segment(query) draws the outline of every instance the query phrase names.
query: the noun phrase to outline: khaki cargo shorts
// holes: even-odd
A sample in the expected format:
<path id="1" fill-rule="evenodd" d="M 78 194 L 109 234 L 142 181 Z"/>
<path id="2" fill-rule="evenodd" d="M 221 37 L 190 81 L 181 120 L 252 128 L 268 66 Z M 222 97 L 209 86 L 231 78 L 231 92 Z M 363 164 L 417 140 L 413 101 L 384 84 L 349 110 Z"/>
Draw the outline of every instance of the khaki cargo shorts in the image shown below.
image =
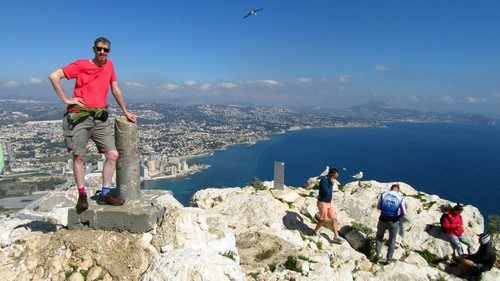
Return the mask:
<path id="1" fill-rule="evenodd" d="M 116 150 L 114 132 L 109 118 L 105 121 L 98 120 L 91 116 L 79 121 L 76 123 L 72 122 L 71 118 L 75 113 L 66 112 L 64 116 L 62 124 L 65 144 L 69 152 L 74 155 L 85 155 L 88 142 L 91 140 L 95 143 L 99 152 L 102 153 L 112 150 Z"/>

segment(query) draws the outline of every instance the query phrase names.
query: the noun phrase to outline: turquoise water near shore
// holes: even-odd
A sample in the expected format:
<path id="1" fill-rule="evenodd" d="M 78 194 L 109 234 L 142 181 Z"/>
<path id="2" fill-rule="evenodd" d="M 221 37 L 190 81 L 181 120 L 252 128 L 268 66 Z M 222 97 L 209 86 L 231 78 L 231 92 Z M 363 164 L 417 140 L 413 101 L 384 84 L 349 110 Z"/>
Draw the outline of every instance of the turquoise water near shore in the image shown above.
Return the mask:
<path id="1" fill-rule="evenodd" d="M 211 187 L 242 187 L 252 181 L 254 175 L 264 182 L 273 180 L 274 161 L 285 162 L 285 184 L 289 186 L 302 187 L 308 179 L 321 173 L 326 165 L 339 168 L 340 174 L 338 180 L 342 183 L 353 181 L 352 175 L 360 171 L 364 173 L 363 180 L 375 180 L 381 182 L 405 182 L 417 190 L 436 195 L 446 199 L 476 206 L 485 217 L 492 214 L 500 214 L 500 172 L 500 129 L 498 125 L 483 125 L 436 123 L 388 123 L 386 128 L 336 128 L 299 130 L 277 135 L 271 135 L 269 140 L 260 141 L 253 145 L 236 145 L 208 156 L 189 160 L 188 164 L 198 163 L 209 164 L 209 168 L 185 177 L 144 182 L 141 188 L 171 190 L 177 200 L 187 207 L 190 198 L 196 191 Z"/>

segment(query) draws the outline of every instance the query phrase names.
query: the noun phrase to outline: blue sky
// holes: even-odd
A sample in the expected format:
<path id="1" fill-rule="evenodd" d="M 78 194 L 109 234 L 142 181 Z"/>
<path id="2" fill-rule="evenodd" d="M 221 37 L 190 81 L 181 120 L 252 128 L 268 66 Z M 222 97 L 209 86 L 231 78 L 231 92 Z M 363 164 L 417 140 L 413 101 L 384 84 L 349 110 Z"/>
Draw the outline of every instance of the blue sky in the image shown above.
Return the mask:
<path id="1" fill-rule="evenodd" d="M 119 84 L 126 102 L 153 101 L 172 103 L 247 103 L 278 106 L 314 106 L 342 108 L 377 100 L 384 101 L 395 107 L 481 113 L 494 117 L 500 115 L 500 1 L 346 1 L 324 0 L 313 1 L 283 0 L 254 1 L 250 0 L 194 1 L 190 0 L 168 1 L 21 1 L 1 0 L 0 8 L 0 98 L 25 97 L 58 100 L 47 78 L 49 73 L 75 60 L 93 58 L 92 45 L 95 37 L 107 36 L 112 42 L 110 58 L 115 65 Z M 243 18 L 249 11 L 258 8 L 265 9 L 257 15 Z M 72 92 L 73 80 L 63 84 L 69 96 Z"/>

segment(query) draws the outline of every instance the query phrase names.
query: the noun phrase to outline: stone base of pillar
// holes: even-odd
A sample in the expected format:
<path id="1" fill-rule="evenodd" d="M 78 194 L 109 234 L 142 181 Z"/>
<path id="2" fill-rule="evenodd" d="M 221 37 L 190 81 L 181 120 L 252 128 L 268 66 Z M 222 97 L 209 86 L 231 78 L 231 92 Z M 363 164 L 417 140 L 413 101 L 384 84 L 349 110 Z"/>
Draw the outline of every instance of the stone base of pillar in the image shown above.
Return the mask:
<path id="1" fill-rule="evenodd" d="M 97 229 L 122 232 L 127 231 L 134 233 L 144 233 L 152 230 L 158 222 L 162 220 L 165 210 L 162 204 L 162 197 L 172 197 L 172 192 L 164 190 L 144 190 L 140 199 L 133 200 L 129 199 L 121 206 L 97 205 L 97 196 L 89 197 L 89 209 L 78 214 L 75 208 L 68 209 L 68 229 Z"/>

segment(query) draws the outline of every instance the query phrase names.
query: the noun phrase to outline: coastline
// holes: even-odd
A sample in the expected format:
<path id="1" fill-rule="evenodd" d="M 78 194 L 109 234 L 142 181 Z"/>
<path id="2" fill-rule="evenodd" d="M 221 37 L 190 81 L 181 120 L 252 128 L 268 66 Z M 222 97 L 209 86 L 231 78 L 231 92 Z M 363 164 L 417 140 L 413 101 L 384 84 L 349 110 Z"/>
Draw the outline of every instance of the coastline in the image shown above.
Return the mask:
<path id="1" fill-rule="evenodd" d="M 184 172 L 173 175 L 164 175 L 156 176 L 148 178 L 140 177 L 140 182 L 147 181 L 152 181 L 164 179 L 175 178 L 184 177 L 201 171 L 210 167 L 210 165 L 202 164 L 197 164 L 192 166 L 194 166 L 194 168 L 189 168 L 189 170 Z M 203 156 L 198 156 L 201 157 Z"/>
<path id="2" fill-rule="evenodd" d="M 227 149 L 233 146 L 246 144 L 249 146 L 255 145 L 260 141 L 266 141 L 270 140 L 270 135 L 276 135 L 285 134 L 289 132 L 306 130 L 310 129 L 331 128 L 329 129 L 342 128 L 350 128 L 371 127 L 369 126 L 358 126 L 351 124 L 347 126 L 340 125 L 334 126 L 321 127 L 303 126 L 293 126 L 288 129 L 273 133 L 269 133 L 262 138 L 258 138 L 252 141 L 239 143 L 230 144 L 224 147 L 208 152 L 197 154 L 190 154 L 177 157 L 181 160 L 187 161 L 193 159 L 211 156 L 217 151 L 222 151 Z M 210 165 L 200 164 L 196 164 L 203 167 L 191 170 L 184 172 L 174 175 L 165 175 L 155 176 L 148 178 L 141 177 L 139 181 L 152 181 L 164 179 L 181 178 L 190 175 L 194 174 L 203 170 L 210 167 Z M 386 128 L 385 124 L 383 127 L 374 127 L 377 128 Z"/>

